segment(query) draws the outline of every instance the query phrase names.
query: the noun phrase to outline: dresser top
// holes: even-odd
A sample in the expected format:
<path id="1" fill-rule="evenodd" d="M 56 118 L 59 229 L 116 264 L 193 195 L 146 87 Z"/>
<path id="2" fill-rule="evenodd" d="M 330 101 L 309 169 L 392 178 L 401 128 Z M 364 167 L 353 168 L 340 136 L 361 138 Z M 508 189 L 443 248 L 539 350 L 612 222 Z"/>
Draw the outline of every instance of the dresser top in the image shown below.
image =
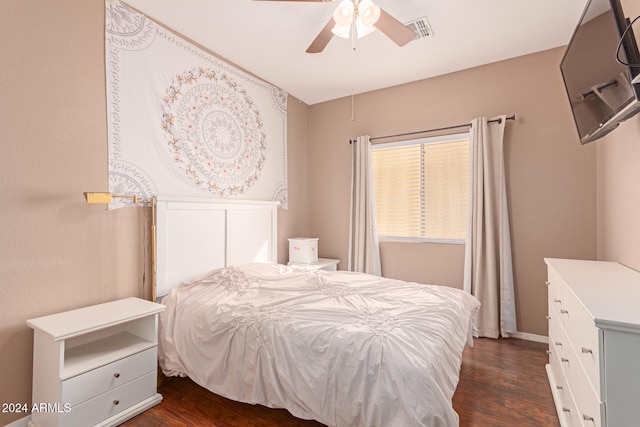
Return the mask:
<path id="1" fill-rule="evenodd" d="M 557 272 L 565 283 L 594 318 L 596 326 L 605 329 L 616 329 L 640 331 L 640 273 L 627 267 L 615 262 L 562 259 L 545 258 L 546 264 Z"/>
<path id="2" fill-rule="evenodd" d="M 164 310 L 166 306 L 138 298 L 132 297 L 114 301 L 27 320 L 27 324 L 35 330 L 41 331 L 57 341 L 66 339 L 96 330 L 98 330 L 158 313 Z"/>

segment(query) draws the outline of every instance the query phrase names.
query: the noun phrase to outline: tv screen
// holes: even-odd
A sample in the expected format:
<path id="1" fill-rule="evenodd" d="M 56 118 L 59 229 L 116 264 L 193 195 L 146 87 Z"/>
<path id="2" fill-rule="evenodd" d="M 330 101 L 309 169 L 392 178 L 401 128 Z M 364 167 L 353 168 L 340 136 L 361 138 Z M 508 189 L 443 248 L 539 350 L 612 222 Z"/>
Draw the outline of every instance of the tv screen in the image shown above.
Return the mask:
<path id="1" fill-rule="evenodd" d="M 623 65 L 616 59 L 616 53 L 623 63 L 638 62 L 638 50 L 631 30 L 617 54 L 621 36 L 627 25 L 618 0 L 590 0 L 587 5 L 578 25 L 567 48 L 560 67 L 580 140 L 583 144 L 602 137 L 615 128 L 621 121 L 640 111 L 640 88 L 630 82 L 638 73 L 639 69 Z"/>

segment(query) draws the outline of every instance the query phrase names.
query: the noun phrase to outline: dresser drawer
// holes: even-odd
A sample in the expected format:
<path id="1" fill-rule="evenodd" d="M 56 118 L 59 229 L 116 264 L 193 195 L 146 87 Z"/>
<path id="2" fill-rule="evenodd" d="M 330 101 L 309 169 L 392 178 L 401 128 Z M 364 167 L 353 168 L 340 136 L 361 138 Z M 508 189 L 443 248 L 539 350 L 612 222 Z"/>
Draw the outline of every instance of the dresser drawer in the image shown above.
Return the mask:
<path id="1" fill-rule="evenodd" d="M 578 409 L 570 389 L 566 388 L 564 395 L 564 399 L 562 403 L 562 412 L 558 414 L 561 421 L 561 426 L 574 427 L 584 427 L 583 424 L 582 418 L 579 413 Z"/>
<path id="2" fill-rule="evenodd" d="M 576 404 L 579 417 L 583 420 L 583 424 L 587 427 L 596 426 L 601 427 L 600 401 L 599 397 L 593 389 L 578 356 L 572 347 L 569 347 L 564 357 L 565 361 L 562 364 L 567 374 L 567 381 L 569 385 Z"/>
<path id="3" fill-rule="evenodd" d="M 598 397 L 600 399 L 599 342 L 599 330 L 595 325 L 594 320 L 582 305 L 569 290 L 565 290 L 563 298 L 563 312 L 562 314 L 566 336 L 569 337 L 577 358 L 583 366 L 589 380 L 591 386 Z"/>
<path id="4" fill-rule="evenodd" d="M 548 288 L 548 297 L 550 304 L 555 307 L 559 313 L 559 306 L 562 300 L 562 295 L 564 284 L 562 280 L 555 271 L 549 269 L 548 274 L 548 282 L 547 280 Z"/>
<path id="5" fill-rule="evenodd" d="M 156 388 L 157 376 L 155 371 L 114 389 L 72 408 L 69 413 L 63 414 L 62 421 L 62 426 L 89 426 L 97 424 L 115 415 L 156 394 Z"/>
<path id="6" fill-rule="evenodd" d="M 127 383 L 150 372 L 156 372 L 157 366 L 157 348 L 156 347 L 137 353 L 131 356 L 63 381 L 62 385 L 63 393 L 63 402 L 67 403 L 73 406 Z"/>
<path id="7" fill-rule="evenodd" d="M 556 406 L 558 409 L 558 416 L 563 427 L 569 426 L 574 427 L 582 427 L 582 418 L 579 410 L 574 398 L 569 379 L 565 376 L 567 375 L 565 363 L 567 359 L 558 355 L 558 352 L 554 352 L 552 348 L 549 357 L 549 363 L 553 377 L 552 385 L 556 389 L 552 391 L 556 400 Z M 549 341 L 556 338 L 549 334 Z"/>
<path id="8" fill-rule="evenodd" d="M 552 375 L 554 376 L 554 384 L 555 390 L 553 390 L 554 396 L 558 410 L 558 414 L 562 427 L 583 427 L 582 420 L 571 389 L 561 364 L 563 363 L 558 355 L 552 351 L 550 355 L 550 363 Z"/>
<path id="9" fill-rule="evenodd" d="M 554 394 L 561 398 L 560 405 L 566 400 L 566 396 L 570 393 L 567 392 L 567 383 L 560 363 L 561 356 L 552 348 L 550 348 L 549 362 L 554 379 L 555 383 L 553 386 L 556 390 L 552 390 Z M 550 335 L 549 337 L 550 341 L 554 338 Z"/>
<path id="10" fill-rule="evenodd" d="M 555 354 L 559 356 L 557 357 L 562 357 L 564 353 L 564 346 L 571 345 L 566 341 L 561 323 L 556 314 L 552 310 L 551 314 L 551 318 L 549 321 L 549 351 Z"/>

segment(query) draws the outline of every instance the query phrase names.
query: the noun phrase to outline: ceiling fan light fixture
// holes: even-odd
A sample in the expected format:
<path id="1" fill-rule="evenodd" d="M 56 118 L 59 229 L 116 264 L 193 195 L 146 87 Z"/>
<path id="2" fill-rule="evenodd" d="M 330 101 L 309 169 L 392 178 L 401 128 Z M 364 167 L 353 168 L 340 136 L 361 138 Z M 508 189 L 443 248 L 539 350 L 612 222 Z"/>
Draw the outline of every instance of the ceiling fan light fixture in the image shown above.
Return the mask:
<path id="1" fill-rule="evenodd" d="M 306 52 L 315 54 L 323 51 L 334 35 L 347 39 L 352 36 L 360 38 L 378 30 L 399 46 L 403 46 L 416 38 L 416 33 L 370 0 L 342 0 L 334 11 L 332 16 L 308 47 Z M 327 2 L 335 0 L 290 0 L 288 1 L 319 2 Z M 355 51 L 355 42 L 352 47 Z"/>
<path id="2" fill-rule="evenodd" d="M 375 29 L 376 28 L 372 25 L 368 25 L 364 23 L 362 19 L 361 19 L 359 15 L 356 20 L 356 28 L 357 38 L 361 38 L 372 33 Z"/>
<path id="3" fill-rule="evenodd" d="M 339 5 L 333 12 L 333 18 L 336 24 L 342 26 L 349 26 L 352 21 L 354 13 L 354 6 L 351 0 L 343 0 Z"/>
<path id="4" fill-rule="evenodd" d="M 333 12 L 333 19 L 335 24 L 332 30 L 333 34 L 339 37 L 344 38 L 349 38 L 351 28 L 353 19 L 354 11 L 354 3 L 350 0 L 343 0 Z"/>
<path id="5" fill-rule="evenodd" d="M 336 23 L 331 31 L 335 35 L 342 38 L 349 38 L 350 36 L 351 25 L 340 25 Z"/>
<path id="6" fill-rule="evenodd" d="M 363 25 L 369 27 L 373 27 L 379 19 L 381 14 L 380 7 L 374 4 L 372 0 L 363 0 L 358 3 L 358 17 L 361 21 Z"/>

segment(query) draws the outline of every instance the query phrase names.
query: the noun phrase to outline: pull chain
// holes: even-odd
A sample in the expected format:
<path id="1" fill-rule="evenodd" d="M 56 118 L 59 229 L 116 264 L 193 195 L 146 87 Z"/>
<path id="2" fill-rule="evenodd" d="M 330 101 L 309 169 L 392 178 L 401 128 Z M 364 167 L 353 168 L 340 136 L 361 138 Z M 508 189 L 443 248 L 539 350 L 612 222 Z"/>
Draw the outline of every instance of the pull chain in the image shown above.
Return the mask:
<path id="1" fill-rule="evenodd" d="M 350 121 L 352 124 L 355 120 L 355 67 L 356 45 L 356 37 L 357 39 L 356 30 L 356 19 L 353 19 L 351 25 L 352 25 L 351 34 L 352 51 L 351 52 L 351 112 L 351 116 Z M 354 4 L 355 9 L 357 12 L 357 0 Z"/>

